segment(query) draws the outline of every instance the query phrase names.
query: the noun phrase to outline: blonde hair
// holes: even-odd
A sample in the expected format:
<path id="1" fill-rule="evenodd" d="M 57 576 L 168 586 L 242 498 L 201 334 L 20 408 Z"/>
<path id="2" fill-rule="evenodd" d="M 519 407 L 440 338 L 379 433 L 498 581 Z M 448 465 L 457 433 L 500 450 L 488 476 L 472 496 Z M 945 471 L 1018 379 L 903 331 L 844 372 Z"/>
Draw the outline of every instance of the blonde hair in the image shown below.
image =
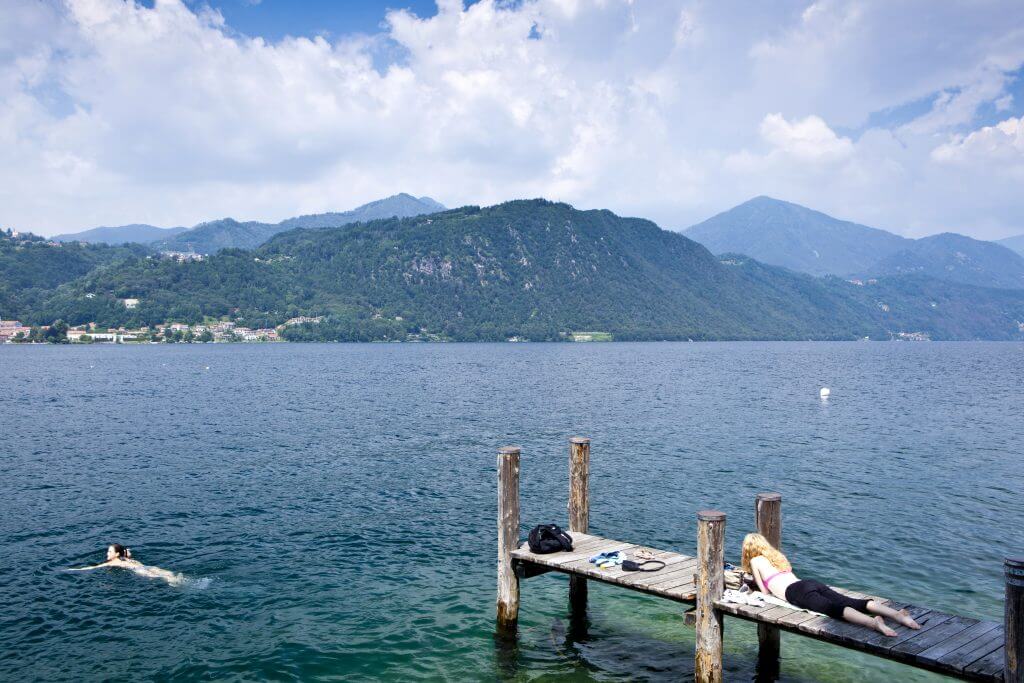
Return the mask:
<path id="1" fill-rule="evenodd" d="M 747 573 L 751 573 L 750 561 L 755 557 L 763 556 L 779 571 L 791 571 L 791 566 L 785 555 L 773 546 L 769 542 L 764 536 L 758 533 L 750 533 L 744 538 L 742 546 L 742 570 Z"/>

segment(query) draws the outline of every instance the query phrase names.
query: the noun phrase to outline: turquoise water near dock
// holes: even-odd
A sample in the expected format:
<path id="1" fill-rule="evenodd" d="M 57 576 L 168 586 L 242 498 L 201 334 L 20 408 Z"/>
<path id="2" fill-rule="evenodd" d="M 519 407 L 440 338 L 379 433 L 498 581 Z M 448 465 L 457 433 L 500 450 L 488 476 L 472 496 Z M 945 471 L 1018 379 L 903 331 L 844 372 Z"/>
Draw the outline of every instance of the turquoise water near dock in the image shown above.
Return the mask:
<path id="1" fill-rule="evenodd" d="M 603 586 L 591 586 L 590 634 L 576 639 L 567 621 L 566 579 L 548 574 L 524 583 L 518 648 L 496 646 L 493 634 L 497 447 L 521 444 L 523 530 L 539 522 L 566 522 L 568 436 L 592 437 L 591 531 L 600 535 L 694 553 L 696 509 L 714 506 L 728 513 L 727 552 L 738 557 L 740 540 L 752 525 L 754 495 L 768 489 L 783 493 L 783 544 L 800 575 L 977 617 L 1002 618 L 1002 556 L 1024 551 L 1024 418 L 1021 413 L 1024 344 L 777 343 L 613 344 L 197 345 L 51 347 L 0 346 L 0 590 L 0 680 L 562 680 L 678 680 L 692 676 L 693 632 L 682 625 L 680 606 Z M 784 634 L 782 681 L 936 680 L 940 677 Z M 67 574 L 63 568 L 98 562 L 110 542 L 125 543 L 143 562 L 182 572 L 192 580 L 177 588 L 114 570 Z M 756 662 L 756 628 L 731 618 L 726 625 L 726 679 L 751 680 Z"/>

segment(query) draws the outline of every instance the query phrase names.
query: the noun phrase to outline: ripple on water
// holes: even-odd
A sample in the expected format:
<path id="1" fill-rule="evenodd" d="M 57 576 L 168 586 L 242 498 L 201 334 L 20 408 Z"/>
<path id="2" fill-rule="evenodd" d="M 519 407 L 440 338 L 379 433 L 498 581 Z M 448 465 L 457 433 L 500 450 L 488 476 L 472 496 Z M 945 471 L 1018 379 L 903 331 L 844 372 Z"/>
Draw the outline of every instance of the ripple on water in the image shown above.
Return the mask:
<path id="1" fill-rule="evenodd" d="M 566 438 L 574 433 L 592 436 L 592 531 L 693 553 L 693 511 L 711 505 L 729 512 L 727 547 L 736 549 L 750 522 L 753 494 L 769 489 L 784 493 L 785 546 L 803 574 L 978 616 L 999 616 L 1003 552 L 1024 546 L 1024 480 L 1017 382 L 1024 373 L 1022 346 L 1011 344 L 621 344 L 613 345 L 338 345 L 46 348 L 1 347 L 5 445 L 0 491 L 1 679 L 347 680 L 674 680 L 692 678 L 692 632 L 679 624 L 679 606 L 595 585 L 586 634 L 567 616 L 565 578 L 547 576 L 525 583 L 519 642 L 509 645 L 493 638 L 496 446 L 521 443 L 523 525 L 565 519 Z M 935 677 L 798 638 L 785 638 L 783 676 L 786 681 L 926 680 Z M 128 544 L 142 561 L 186 575 L 178 587 L 112 570 L 68 574 L 64 568 L 98 562 L 109 542 Z M 729 621 L 726 666 L 729 680 L 751 679 L 757 657 L 754 627 Z M 937 585 L 929 568 L 938 548 L 955 571 Z M 821 385 L 833 388 L 826 404 L 817 397 Z"/>

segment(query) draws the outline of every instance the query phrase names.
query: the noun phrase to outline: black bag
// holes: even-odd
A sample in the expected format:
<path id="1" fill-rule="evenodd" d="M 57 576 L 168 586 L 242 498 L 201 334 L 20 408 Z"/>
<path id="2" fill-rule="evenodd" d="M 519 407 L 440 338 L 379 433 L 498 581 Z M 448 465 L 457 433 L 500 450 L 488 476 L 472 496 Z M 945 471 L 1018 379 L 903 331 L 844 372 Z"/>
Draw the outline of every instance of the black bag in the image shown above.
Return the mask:
<path id="1" fill-rule="evenodd" d="M 573 546 L 571 537 L 558 526 L 553 524 L 535 526 L 529 533 L 528 540 L 530 551 L 536 554 L 548 554 L 563 551 L 571 551 Z"/>

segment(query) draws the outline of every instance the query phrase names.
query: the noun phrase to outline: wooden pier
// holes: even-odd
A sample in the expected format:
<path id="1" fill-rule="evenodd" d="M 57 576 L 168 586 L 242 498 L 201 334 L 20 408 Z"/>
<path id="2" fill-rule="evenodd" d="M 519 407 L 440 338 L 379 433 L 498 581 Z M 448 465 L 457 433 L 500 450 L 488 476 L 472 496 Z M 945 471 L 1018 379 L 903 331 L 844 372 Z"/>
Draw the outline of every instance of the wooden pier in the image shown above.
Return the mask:
<path id="1" fill-rule="evenodd" d="M 979 620 L 835 587 L 841 594 L 878 601 L 896 609 L 906 609 L 922 627 L 916 631 L 890 622 L 898 636 L 890 638 L 855 624 L 799 609 L 771 604 L 759 607 L 724 602 L 725 572 L 724 534 L 727 515 L 714 509 L 697 512 L 697 557 L 592 535 L 589 531 L 589 495 L 590 439 L 570 439 L 569 531 L 575 545 L 573 551 L 536 555 L 520 540 L 519 479 L 520 448 L 510 446 L 499 450 L 498 567 L 498 594 L 497 617 L 499 633 L 514 634 L 518 617 L 520 580 L 555 571 L 570 575 L 570 608 L 578 613 L 586 608 L 587 582 L 592 580 L 695 606 L 686 616 L 696 626 L 695 677 L 698 683 L 722 682 L 723 618 L 727 615 L 758 623 L 759 665 L 778 670 L 780 635 L 783 631 L 966 680 L 1024 683 L 1024 558 L 1007 558 L 1004 563 L 1006 597 L 1003 623 Z M 627 553 L 643 548 L 654 553 L 666 566 L 658 572 L 625 572 L 620 566 L 599 570 L 588 558 L 603 552 L 620 551 Z M 782 540 L 781 495 L 774 493 L 759 494 L 754 503 L 755 528 L 779 548 Z"/>

